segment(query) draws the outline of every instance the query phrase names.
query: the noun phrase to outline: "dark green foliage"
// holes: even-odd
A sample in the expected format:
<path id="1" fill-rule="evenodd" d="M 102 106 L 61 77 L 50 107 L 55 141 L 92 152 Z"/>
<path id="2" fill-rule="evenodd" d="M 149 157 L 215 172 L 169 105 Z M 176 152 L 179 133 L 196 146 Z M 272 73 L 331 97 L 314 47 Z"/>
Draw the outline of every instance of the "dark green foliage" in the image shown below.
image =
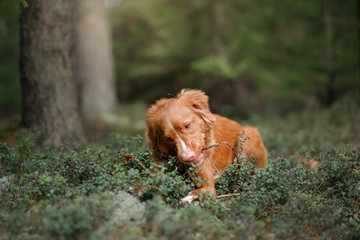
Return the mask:
<path id="1" fill-rule="evenodd" d="M 19 114 L 21 108 L 19 69 L 18 63 L 19 53 L 19 25 L 20 1 L 17 0 L 11 0 L 9 1 L 0 1 L 0 73 L 0 118 L 10 115 Z M 25 3 L 25 1 L 21 1 L 21 2 Z"/>
<path id="2" fill-rule="evenodd" d="M 191 180 L 192 172 L 186 172 L 173 157 L 168 159 L 169 165 L 159 169 L 157 174 L 150 174 L 156 167 L 151 160 L 151 155 L 142 138 L 111 134 L 104 141 L 104 145 L 65 146 L 59 150 L 38 147 L 30 135 L 19 135 L 14 146 L 2 144 L 0 148 L 0 238 L 39 239 L 247 239 L 251 238 L 264 239 L 358 239 L 360 235 L 360 168 L 359 131 L 354 124 L 360 117 L 359 106 L 346 99 L 327 110 L 321 109 L 309 110 L 303 114 L 288 116 L 284 118 L 253 118 L 252 122 L 260 128 L 270 156 L 268 166 L 258 170 L 251 164 L 243 164 L 242 158 L 226 170 L 216 182 L 217 193 L 222 198 L 206 198 L 197 205 L 181 206 L 178 201 L 195 187 Z M 294 155 L 299 155 L 320 161 L 319 171 L 308 170 Z"/>
<path id="3" fill-rule="evenodd" d="M 147 0 L 123 1 L 117 7 L 110 10 L 110 19 L 113 36 L 113 46 L 118 83 L 117 95 L 119 99 L 127 102 L 131 100 L 152 102 L 170 92 L 175 94 L 180 88 L 201 88 L 212 97 L 212 108 L 225 114 L 248 116 L 253 113 L 285 113 L 311 106 L 314 102 L 327 105 L 347 94 L 359 100 L 358 61 L 358 45 L 356 1 L 343 2 L 334 0 L 320 1 L 254 1 L 250 0 L 234 1 L 199 0 L 195 1 Z M 2 0 L 0 6 L 0 117 L 19 114 L 21 110 L 20 88 L 18 59 L 19 55 L 19 9 L 28 5 L 27 0 Z M 328 44 L 326 24 L 324 18 L 326 2 L 330 4 L 332 44 Z M 327 52 L 331 48 L 335 58 L 330 61 Z M 330 81 L 331 72 L 334 76 L 334 81 Z"/>
<path id="4" fill-rule="evenodd" d="M 305 2 L 280 0 L 276 1 L 219 1 L 207 0 L 187 1 L 155 0 L 151 1 L 140 0 L 124 2 L 112 10 L 111 19 L 114 35 L 114 49 L 119 85 L 119 100 L 143 99 L 151 102 L 161 97 L 167 92 L 175 93 L 181 88 L 199 88 L 204 90 L 210 95 L 212 107 L 220 112 L 246 116 L 255 112 L 261 113 L 268 112 L 277 113 L 298 110 L 317 102 L 323 105 L 329 104 L 346 93 L 355 98 L 359 98 L 358 69 L 358 43 L 356 13 L 356 1 L 339 2 L 334 0 Z M 325 12 L 332 20 L 330 26 L 326 25 L 324 17 Z M 333 52 L 334 60 L 329 57 L 329 48 Z M 330 11 L 326 11 L 325 4 L 330 4 Z M 330 72 L 335 79 L 330 80 Z M 327 31 L 332 33 L 329 38 Z"/>

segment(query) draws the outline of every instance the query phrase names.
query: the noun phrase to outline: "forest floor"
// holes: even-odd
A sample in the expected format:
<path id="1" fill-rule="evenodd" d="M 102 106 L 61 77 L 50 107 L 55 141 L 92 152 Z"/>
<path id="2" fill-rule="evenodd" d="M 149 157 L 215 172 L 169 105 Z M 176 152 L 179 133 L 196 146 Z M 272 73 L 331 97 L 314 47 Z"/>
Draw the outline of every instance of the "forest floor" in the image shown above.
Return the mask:
<path id="1" fill-rule="evenodd" d="M 176 159 L 169 158 L 170 167 L 162 168 L 160 174 L 150 176 L 149 172 L 154 166 L 149 157 L 150 153 L 142 137 L 116 133 L 107 134 L 100 142 L 83 145 L 64 146 L 58 150 L 37 145 L 29 134 L 18 134 L 13 144 L 1 143 L 0 151 L 0 239 L 225 239 L 360 239 L 360 106 L 349 99 L 345 99 L 336 103 L 329 109 L 309 109 L 303 112 L 282 116 L 254 117 L 243 123 L 258 126 L 269 153 L 269 164 L 260 171 L 251 164 L 242 166 L 241 162 L 230 167 L 216 184 L 217 194 L 230 196 L 221 198 L 206 198 L 196 204 L 184 206 L 178 203 L 194 186 L 191 180 L 192 168 L 184 174 L 176 164 Z M 305 165 L 297 163 L 297 156 L 314 159 L 319 162 L 319 170 L 311 170 Z M 148 187 L 140 191 L 139 185 Z M 135 179 L 139 180 L 135 186 Z"/>

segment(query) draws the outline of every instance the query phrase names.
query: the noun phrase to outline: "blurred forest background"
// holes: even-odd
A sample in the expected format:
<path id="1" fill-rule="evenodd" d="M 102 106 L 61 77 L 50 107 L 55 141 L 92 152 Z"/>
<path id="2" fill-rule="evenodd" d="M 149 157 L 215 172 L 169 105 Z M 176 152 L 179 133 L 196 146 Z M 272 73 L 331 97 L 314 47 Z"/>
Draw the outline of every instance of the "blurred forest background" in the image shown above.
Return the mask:
<path id="1" fill-rule="evenodd" d="M 0 239 L 330 239 L 360 239 L 360 90 L 359 65 L 360 0 L 118 0 L 0 0 L 0 204 Z M 177 159 L 171 158 L 163 168 L 155 165 L 143 138 L 146 110 L 156 99 L 177 93 L 183 88 L 198 88 L 209 94 L 211 111 L 258 127 L 269 155 L 269 165 L 256 171 L 254 164 L 243 164 L 244 156 L 225 171 L 215 184 L 219 198 L 202 198 L 200 205 L 181 207 L 178 202 L 194 188 L 192 169 L 186 175 L 179 172 Z M 299 156 L 319 161 L 318 171 L 310 171 L 297 163 Z"/>
<path id="2" fill-rule="evenodd" d="M 239 114 L 245 116 L 255 113 L 281 113 L 301 109 L 316 102 L 322 105 L 329 105 L 346 94 L 358 97 L 360 87 L 359 78 L 358 46 L 356 0 L 336 1 L 332 0 L 318 1 L 275 1 L 227 0 L 172 1 L 166 0 L 140 1 L 124 1 L 111 14 L 113 28 L 117 75 L 120 82 L 118 91 L 120 100 L 145 99 L 150 102 L 167 92 L 173 92 L 183 87 L 199 88 L 205 90 L 211 97 L 212 108 L 225 114 Z"/>
<path id="3" fill-rule="evenodd" d="M 124 104 L 138 103 L 146 107 L 160 97 L 166 97 L 168 93 L 176 94 L 181 88 L 196 88 L 204 90 L 210 97 L 211 110 L 224 115 L 246 118 L 254 114 L 284 114 L 318 106 L 329 106 L 343 96 L 359 102 L 360 85 L 359 76 L 359 52 L 358 21 L 359 7 L 356 0 L 288 1 L 214 0 L 179 1 L 163 0 L 105 0 L 112 37 L 112 43 L 117 101 Z M 0 119 L 21 115 L 21 98 L 19 66 L 19 46 L 20 12 L 19 1 L 1 0 L 0 8 Z"/>

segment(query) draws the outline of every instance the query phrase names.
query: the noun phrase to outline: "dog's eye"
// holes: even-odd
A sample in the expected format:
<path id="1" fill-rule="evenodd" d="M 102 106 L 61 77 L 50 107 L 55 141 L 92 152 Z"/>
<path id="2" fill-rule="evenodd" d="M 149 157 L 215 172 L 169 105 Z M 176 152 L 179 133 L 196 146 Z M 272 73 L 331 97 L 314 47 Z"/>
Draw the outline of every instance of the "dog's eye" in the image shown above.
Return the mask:
<path id="1" fill-rule="evenodd" d="M 172 142 L 174 141 L 171 137 L 167 137 L 167 141 Z"/>
<path id="2" fill-rule="evenodd" d="M 190 127 L 190 123 L 189 123 L 185 125 L 185 129 L 189 129 Z"/>

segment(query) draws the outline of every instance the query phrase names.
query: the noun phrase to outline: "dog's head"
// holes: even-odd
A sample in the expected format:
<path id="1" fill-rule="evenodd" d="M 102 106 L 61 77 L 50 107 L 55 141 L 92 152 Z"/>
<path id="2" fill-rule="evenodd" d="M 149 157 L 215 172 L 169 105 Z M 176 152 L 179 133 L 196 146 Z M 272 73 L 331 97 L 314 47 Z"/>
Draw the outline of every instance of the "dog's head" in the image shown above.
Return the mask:
<path id="1" fill-rule="evenodd" d="M 204 158 L 202 150 L 208 143 L 210 137 L 212 137 L 212 125 L 216 118 L 210 112 L 208 104 L 208 97 L 202 91 L 196 90 L 182 90 L 176 98 L 162 99 L 156 102 L 147 112 L 146 126 L 146 131 L 145 136 L 150 148 L 154 151 L 158 151 L 162 153 L 178 157 L 179 161 L 185 164 L 190 165 L 197 166 L 201 164 Z"/>

